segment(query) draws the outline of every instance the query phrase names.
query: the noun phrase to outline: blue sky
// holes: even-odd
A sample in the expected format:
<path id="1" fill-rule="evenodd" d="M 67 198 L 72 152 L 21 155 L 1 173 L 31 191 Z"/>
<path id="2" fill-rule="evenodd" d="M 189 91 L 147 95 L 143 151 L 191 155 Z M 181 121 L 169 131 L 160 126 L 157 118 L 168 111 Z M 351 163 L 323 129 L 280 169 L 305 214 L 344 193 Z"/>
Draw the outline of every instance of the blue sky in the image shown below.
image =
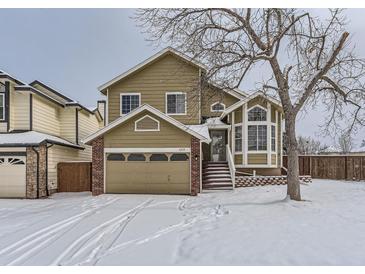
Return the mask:
<path id="1" fill-rule="evenodd" d="M 94 106 L 97 100 L 102 98 L 97 90 L 98 86 L 147 58 L 158 50 L 144 40 L 144 37 L 131 18 L 133 10 L 127 9 L 0 9 L 0 17 L 2 22 L 6 22 L 2 29 L 0 41 L 0 68 L 24 81 L 29 82 L 37 79 L 50 85 L 83 104 L 89 106 Z M 350 20 L 348 28 L 356 45 L 359 55 L 365 57 L 365 42 L 362 38 L 365 34 L 365 27 L 363 27 L 363 18 L 365 14 L 365 10 L 359 9 L 346 11 Z M 317 112 L 301 117 L 298 124 L 298 134 L 322 139 L 329 144 L 333 142 L 331 138 L 318 136 L 320 120 L 324 115 L 319 108 Z M 252 74 L 243 85 L 243 89 L 251 89 L 255 87 L 255 81 L 260 80 L 263 73 L 259 71 Z M 362 134 L 357 134 L 356 139 L 360 140 L 365 135 L 363 130 Z"/>

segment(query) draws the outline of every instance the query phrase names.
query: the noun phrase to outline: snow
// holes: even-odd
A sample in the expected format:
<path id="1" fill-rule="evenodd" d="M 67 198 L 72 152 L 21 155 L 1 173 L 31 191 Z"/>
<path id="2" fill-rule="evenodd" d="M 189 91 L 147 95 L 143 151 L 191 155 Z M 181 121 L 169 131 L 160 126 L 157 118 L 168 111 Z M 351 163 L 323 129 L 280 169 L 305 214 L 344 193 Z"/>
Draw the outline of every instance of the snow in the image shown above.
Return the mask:
<path id="1" fill-rule="evenodd" d="M 187 128 L 197 133 L 207 139 L 208 143 L 211 141 L 210 135 L 209 133 L 209 129 L 207 125 L 203 124 L 200 124 L 196 125 L 187 125 Z"/>
<path id="2" fill-rule="evenodd" d="M 43 200 L 30 200 L 0 199 L 0 265 L 363 265 L 365 261 L 365 182 L 350 182 L 314 180 L 312 184 L 302 186 L 304 202 L 294 202 L 285 198 L 286 186 L 273 186 L 242 188 L 231 191 L 210 192 L 201 194 L 197 197 L 165 195 L 102 195 L 94 198 L 88 193 L 60 193 Z"/>
<path id="3" fill-rule="evenodd" d="M 62 144 L 76 147 L 77 145 L 74 144 L 68 141 L 58 137 L 51 135 L 38 132 L 34 131 L 26 131 L 28 132 L 14 133 L 8 133 L 0 134 L 0 145 L 2 146 L 13 145 L 11 146 L 17 145 L 21 146 L 22 145 L 29 144 L 36 145 L 42 143 L 43 141 L 54 142 L 60 144 Z"/>

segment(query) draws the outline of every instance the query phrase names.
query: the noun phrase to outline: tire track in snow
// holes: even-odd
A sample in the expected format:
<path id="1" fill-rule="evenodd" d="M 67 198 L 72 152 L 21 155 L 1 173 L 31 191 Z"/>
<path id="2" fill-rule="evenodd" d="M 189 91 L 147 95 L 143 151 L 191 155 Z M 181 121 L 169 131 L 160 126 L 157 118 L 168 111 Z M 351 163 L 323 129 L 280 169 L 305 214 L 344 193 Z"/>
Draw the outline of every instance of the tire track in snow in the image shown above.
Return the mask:
<path id="1" fill-rule="evenodd" d="M 20 256 L 13 260 L 7 263 L 7 265 L 16 265 L 29 259 L 30 259 L 32 254 L 36 252 L 40 249 L 47 243 L 60 237 L 65 233 L 74 227 L 74 226 L 82 220 L 91 215 L 102 208 L 108 206 L 113 203 L 120 199 L 119 198 L 115 198 L 110 200 L 106 203 L 99 206 L 96 206 L 81 213 L 68 218 L 38 231 L 29 235 L 21 240 L 14 243 L 7 247 L 0 250 L 0 256 L 6 254 L 6 256 L 13 255 L 13 256 L 20 255 Z M 26 248 L 34 246 L 28 250 L 24 251 Z M 67 229 L 63 231 L 63 229 Z"/>
<path id="2" fill-rule="evenodd" d="M 106 236 L 111 238 L 115 230 L 125 222 L 137 215 L 137 213 L 141 211 L 147 207 L 153 200 L 152 199 L 148 199 L 135 207 L 99 225 L 88 232 L 74 242 L 51 263 L 51 265 L 67 265 L 71 263 L 79 257 L 81 260 L 84 252 L 88 254 L 84 260 L 85 261 L 89 261 L 93 258 L 97 256 L 101 249 L 103 245 L 102 239 Z M 88 249 L 93 247 L 91 254 L 88 251 Z M 112 243 L 118 239 L 115 236 Z M 115 235 L 119 238 L 120 234 Z"/>

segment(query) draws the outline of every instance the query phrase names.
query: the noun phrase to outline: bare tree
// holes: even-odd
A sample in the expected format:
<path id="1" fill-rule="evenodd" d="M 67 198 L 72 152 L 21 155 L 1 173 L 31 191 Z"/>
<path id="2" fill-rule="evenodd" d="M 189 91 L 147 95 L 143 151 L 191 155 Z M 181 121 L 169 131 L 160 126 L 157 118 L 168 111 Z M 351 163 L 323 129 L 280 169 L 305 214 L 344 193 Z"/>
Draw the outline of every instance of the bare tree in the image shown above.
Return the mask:
<path id="1" fill-rule="evenodd" d="M 308 137 L 298 136 L 297 139 L 298 146 L 298 150 L 299 154 L 304 155 L 312 154 L 316 154 L 320 153 L 325 150 L 328 146 L 326 144 L 322 144 L 321 142 L 310 137 Z"/>
<path id="2" fill-rule="evenodd" d="M 346 119 L 348 128 L 355 131 L 358 124 L 364 124 L 364 110 L 365 96 L 363 81 L 365 61 L 356 57 L 349 43 L 349 33 L 345 30 L 346 20 L 341 10 L 329 10 L 328 18 L 322 19 L 307 10 L 287 9 L 244 9 L 205 8 L 201 9 L 139 9 L 135 17 L 139 25 L 148 36 L 148 40 L 158 43 L 169 44 L 205 64 L 208 69 L 205 78 L 214 80 L 224 87 L 233 89 L 239 86 L 249 71 L 259 64 L 265 63 L 271 68 L 272 78 L 266 80 L 262 84 L 262 90 L 280 98 L 285 118 L 285 127 L 288 140 L 288 195 L 295 200 L 301 200 L 298 164 L 298 146 L 296 138 L 296 116 L 302 109 L 307 110 L 319 102 L 325 104 L 329 115 L 324 128 L 329 132 L 340 125 L 339 120 Z"/>
<path id="3" fill-rule="evenodd" d="M 347 132 L 343 132 L 338 138 L 338 144 L 337 144 L 341 152 L 345 154 L 351 152 L 353 148 L 353 140 L 352 135 Z"/>

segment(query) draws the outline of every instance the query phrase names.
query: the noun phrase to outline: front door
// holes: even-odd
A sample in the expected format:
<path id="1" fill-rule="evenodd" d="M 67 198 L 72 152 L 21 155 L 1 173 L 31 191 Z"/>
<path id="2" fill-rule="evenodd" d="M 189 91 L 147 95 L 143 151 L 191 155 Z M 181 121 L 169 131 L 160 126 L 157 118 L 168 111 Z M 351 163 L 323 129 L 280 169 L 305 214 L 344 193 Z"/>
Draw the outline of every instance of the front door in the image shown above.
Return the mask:
<path id="1" fill-rule="evenodd" d="M 218 161 L 226 161 L 226 131 L 224 130 L 211 130 L 210 132 L 211 140 L 212 140 L 210 144 L 211 152 L 211 161 L 217 162 Z"/>

